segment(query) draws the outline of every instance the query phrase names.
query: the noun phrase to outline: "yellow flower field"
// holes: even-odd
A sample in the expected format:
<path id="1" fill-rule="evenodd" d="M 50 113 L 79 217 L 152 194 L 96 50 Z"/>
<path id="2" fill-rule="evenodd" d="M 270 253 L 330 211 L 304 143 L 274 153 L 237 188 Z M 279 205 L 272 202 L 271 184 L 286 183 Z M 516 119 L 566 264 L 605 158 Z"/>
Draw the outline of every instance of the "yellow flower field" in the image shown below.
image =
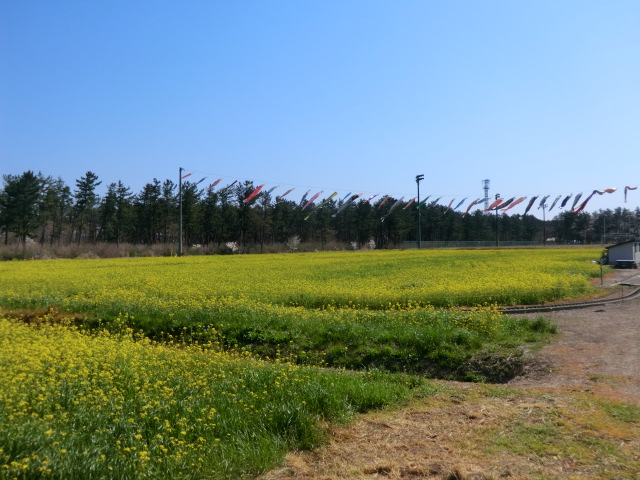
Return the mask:
<path id="1" fill-rule="evenodd" d="M 101 330 L 89 336 L 72 327 L 48 322 L 45 315 L 36 328 L 0 317 L 0 478 L 116 478 L 120 479 L 167 478 L 235 478 L 270 467 L 290 448 L 310 448 L 320 440 L 317 420 L 344 417 L 355 411 L 395 401 L 407 395 L 408 388 L 400 382 L 379 380 L 369 375 L 342 375 L 325 371 L 304 369 L 281 363 L 267 363 L 194 347 L 160 345 L 128 334 L 114 335 Z"/>
<path id="2" fill-rule="evenodd" d="M 530 250 L 426 251 L 396 251 L 350 252 L 242 256 L 219 256 L 90 260 L 58 260 L 31 262 L 5 262 L 0 265 L 0 303 L 6 305 L 24 304 L 55 305 L 65 308 L 90 308 L 109 305 L 137 306 L 168 311 L 179 309 L 224 309 L 253 305 L 317 308 L 340 307 L 375 309 L 413 308 L 428 305 L 441 306 L 498 304 L 530 304 L 583 294 L 590 290 L 590 279 L 599 275 L 599 266 L 591 262 L 600 256 L 596 249 L 534 249 Z"/>
<path id="3" fill-rule="evenodd" d="M 405 374 L 482 381 L 504 381 L 518 374 L 523 364 L 519 345 L 543 339 L 554 328 L 545 320 L 518 319 L 499 314 L 494 304 L 533 303 L 590 293 L 590 279 L 599 274 L 597 250 L 551 250 L 346 252 L 278 255 L 2 262 L 0 266 L 0 305 L 8 315 L 0 315 L 0 478 L 247 478 L 276 464 L 288 449 L 313 447 L 321 441 L 320 423 L 405 398 L 421 378 Z M 34 319 L 34 308 L 42 313 Z"/>

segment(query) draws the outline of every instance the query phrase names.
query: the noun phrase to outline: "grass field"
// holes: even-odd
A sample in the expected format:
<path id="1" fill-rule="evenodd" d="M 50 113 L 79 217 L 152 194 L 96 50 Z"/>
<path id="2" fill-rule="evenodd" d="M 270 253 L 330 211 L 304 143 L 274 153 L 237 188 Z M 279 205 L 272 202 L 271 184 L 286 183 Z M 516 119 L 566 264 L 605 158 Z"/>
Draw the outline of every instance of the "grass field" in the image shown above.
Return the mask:
<path id="1" fill-rule="evenodd" d="M 415 392 L 429 393 L 428 376 L 498 382 L 517 374 L 524 361 L 520 345 L 542 340 L 554 329 L 546 320 L 520 320 L 500 314 L 493 305 L 537 302 L 590 294 L 590 279 L 600 273 L 592 262 L 600 252 L 581 250 L 353 252 L 284 255 L 0 262 L 0 303 L 5 313 L 0 323 L 0 474 L 7 478 L 243 478 L 275 465 L 289 448 L 312 448 L 322 441 L 322 423 L 347 419 L 351 414 L 409 398 Z"/>

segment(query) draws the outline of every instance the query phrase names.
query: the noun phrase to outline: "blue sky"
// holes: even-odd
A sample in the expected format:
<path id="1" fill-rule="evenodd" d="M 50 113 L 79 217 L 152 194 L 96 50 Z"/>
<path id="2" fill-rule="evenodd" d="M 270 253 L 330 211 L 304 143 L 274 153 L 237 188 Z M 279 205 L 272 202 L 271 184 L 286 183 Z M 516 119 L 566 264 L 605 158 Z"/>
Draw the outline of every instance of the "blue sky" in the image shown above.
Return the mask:
<path id="1" fill-rule="evenodd" d="M 332 192 L 404 196 L 407 200 L 416 195 L 415 175 L 424 174 L 420 195 L 442 196 L 441 204 L 482 196 L 482 179 L 491 179 L 490 196 L 562 195 L 616 187 L 616 193 L 593 197 L 586 210 L 640 206 L 640 190 L 629 192 L 629 202 L 624 204 L 623 187 L 640 184 L 640 2 L 634 1 L 332 1 L 114 1 L 104 2 L 35 0 L 24 2 L 0 0 L 0 173 L 19 174 L 28 169 L 63 178 L 70 186 L 89 169 L 106 184 L 120 180 L 137 193 L 152 178 L 177 180 L 179 166 L 199 179 L 252 180 L 267 187 L 282 186 L 274 194 L 295 186 L 299 198 L 306 190 Z M 525 202 L 509 213 L 523 213 Z"/>

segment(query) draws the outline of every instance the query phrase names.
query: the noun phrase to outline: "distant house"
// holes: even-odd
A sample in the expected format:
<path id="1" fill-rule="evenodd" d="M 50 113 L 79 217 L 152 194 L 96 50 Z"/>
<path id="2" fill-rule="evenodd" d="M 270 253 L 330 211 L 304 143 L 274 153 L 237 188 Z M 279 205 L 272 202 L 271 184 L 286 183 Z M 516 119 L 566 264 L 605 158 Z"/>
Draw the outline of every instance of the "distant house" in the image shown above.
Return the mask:
<path id="1" fill-rule="evenodd" d="M 619 260 L 632 260 L 638 262 L 640 261 L 640 239 L 636 238 L 636 239 L 627 241 L 606 247 L 607 252 L 608 264 L 612 265 Z"/>

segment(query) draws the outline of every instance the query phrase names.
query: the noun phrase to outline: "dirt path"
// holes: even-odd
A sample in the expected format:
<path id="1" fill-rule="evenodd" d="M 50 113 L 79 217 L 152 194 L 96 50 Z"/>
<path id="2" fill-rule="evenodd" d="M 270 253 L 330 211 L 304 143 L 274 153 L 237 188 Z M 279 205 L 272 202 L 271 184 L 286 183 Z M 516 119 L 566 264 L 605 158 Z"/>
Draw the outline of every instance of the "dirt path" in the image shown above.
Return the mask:
<path id="1" fill-rule="evenodd" d="M 509 384 L 516 386 L 534 387 L 540 389 L 566 389 L 576 391 L 591 391 L 603 396 L 623 400 L 640 405 L 640 296 L 633 299 L 608 305 L 576 310 L 568 310 L 545 313 L 558 327 L 559 335 L 538 354 L 543 364 L 549 365 L 547 371 L 538 371 L 531 375 L 516 379 Z"/>
<path id="2" fill-rule="evenodd" d="M 260 480 L 419 479 L 445 480 L 532 479 L 578 478 L 583 479 L 640 479 L 640 352 L 640 297 L 622 302 L 577 310 L 562 310 L 543 314 L 557 324 L 559 334 L 536 355 L 540 367 L 504 387 L 436 381 L 438 392 L 399 410 L 366 414 L 353 424 L 333 429 L 331 443 L 314 452 L 295 452 L 287 456 L 285 466 L 261 476 Z M 640 285 L 640 276 L 634 271 L 617 272 L 606 280 L 606 286 L 623 282 Z M 627 410 L 633 414 L 625 420 Z"/>

